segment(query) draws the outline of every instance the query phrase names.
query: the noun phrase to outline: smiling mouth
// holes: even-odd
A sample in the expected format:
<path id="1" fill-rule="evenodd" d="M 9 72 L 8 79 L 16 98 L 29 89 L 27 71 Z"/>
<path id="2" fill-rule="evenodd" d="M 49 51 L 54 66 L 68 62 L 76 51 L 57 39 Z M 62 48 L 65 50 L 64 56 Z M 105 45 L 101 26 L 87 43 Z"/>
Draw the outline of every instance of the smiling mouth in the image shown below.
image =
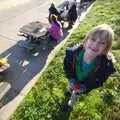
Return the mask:
<path id="1" fill-rule="evenodd" d="M 98 51 L 94 49 L 90 49 L 92 50 L 91 51 L 96 52 Z"/>
<path id="2" fill-rule="evenodd" d="M 92 49 L 89 50 L 92 54 L 96 54 L 97 52 L 97 50 Z"/>

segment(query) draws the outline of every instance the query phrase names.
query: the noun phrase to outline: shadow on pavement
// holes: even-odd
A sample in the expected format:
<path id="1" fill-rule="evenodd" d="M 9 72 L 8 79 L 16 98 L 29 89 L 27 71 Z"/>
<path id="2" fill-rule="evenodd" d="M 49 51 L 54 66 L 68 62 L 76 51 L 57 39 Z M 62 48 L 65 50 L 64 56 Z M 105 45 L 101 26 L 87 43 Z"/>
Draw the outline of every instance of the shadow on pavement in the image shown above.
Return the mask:
<path id="1" fill-rule="evenodd" d="M 7 92 L 2 98 L 0 101 L 4 105 L 8 103 L 18 95 L 21 91 L 36 75 L 40 73 L 40 72 L 44 67 L 46 63 L 48 56 L 52 50 L 53 50 L 56 45 L 53 41 L 53 43 L 51 42 L 49 46 L 49 48 L 47 45 L 46 49 L 40 49 L 40 50 L 36 52 L 27 50 L 28 49 L 18 46 L 17 44 L 8 49 L 3 53 L 0 56 L 1 57 L 7 57 L 8 59 L 9 65 L 10 63 L 10 68 L 6 71 L 5 72 L 6 82 L 8 82 L 11 86 L 11 88 Z M 65 29 L 63 40 L 68 34 L 68 33 Z M 23 95 L 24 97 L 24 93 L 20 93 Z"/>

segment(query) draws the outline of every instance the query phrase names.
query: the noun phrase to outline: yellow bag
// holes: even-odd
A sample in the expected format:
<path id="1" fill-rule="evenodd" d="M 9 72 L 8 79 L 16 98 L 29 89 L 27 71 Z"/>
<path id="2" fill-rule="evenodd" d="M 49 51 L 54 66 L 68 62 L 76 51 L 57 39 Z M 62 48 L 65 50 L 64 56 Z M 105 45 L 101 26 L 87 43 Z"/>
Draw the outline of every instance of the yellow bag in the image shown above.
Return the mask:
<path id="1" fill-rule="evenodd" d="M 0 66 L 1 66 L 8 63 L 8 59 L 6 58 L 1 58 L 0 61 Z"/>

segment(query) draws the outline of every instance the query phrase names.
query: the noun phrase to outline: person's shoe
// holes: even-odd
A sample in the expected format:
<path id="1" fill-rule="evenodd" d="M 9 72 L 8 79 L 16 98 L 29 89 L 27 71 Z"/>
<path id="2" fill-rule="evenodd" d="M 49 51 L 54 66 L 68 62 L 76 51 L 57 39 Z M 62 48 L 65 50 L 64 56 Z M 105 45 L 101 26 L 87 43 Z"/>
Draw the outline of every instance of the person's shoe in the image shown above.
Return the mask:
<path id="1" fill-rule="evenodd" d="M 64 93 L 64 95 L 70 97 L 72 93 L 72 89 L 68 90 L 67 89 Z"/>
<path id="2" fill-rule="evenodd" d="M 71 112 L 72 111 L 72 107 L 68 105 L 66 106 L 64 111 L 67 112 Z"/>

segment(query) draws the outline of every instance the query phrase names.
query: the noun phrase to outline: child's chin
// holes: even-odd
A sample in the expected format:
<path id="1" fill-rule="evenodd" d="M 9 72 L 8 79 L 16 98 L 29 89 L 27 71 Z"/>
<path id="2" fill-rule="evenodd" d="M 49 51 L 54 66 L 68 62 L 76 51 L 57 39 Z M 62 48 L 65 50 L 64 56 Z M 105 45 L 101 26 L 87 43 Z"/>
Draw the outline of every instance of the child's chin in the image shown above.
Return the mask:
<path id="1" fill-rule="evenodd" d="M 86 52 L 88 53 L 86 54 L 93 56 L 97 56 L 97 53 L 94 51 L 90 50 Z"/>
<path id="2" fill-rule="evenodd" d="M 88 52 L 86 53 L 91 54 L 96 54 L 96 52 L 90 49 L 86 51 Z"/>

